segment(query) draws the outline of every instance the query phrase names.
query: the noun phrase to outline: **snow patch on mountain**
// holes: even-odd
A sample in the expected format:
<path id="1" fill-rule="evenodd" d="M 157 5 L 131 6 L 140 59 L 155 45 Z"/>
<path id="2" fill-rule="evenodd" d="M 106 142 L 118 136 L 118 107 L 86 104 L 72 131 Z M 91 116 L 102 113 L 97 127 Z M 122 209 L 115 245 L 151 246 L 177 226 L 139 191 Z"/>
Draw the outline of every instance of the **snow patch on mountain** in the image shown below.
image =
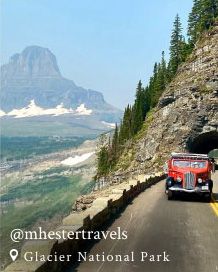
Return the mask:
<path id="1" fill-rule="evenodd" d="M 101 123 L 108 127 L 109 128 L 110 128 L 114 129 L 116 126 L 116 124 L 115 123 L 111 123 L 103 121 Z"/>
<path id="2" fill-rule="evenodd" d="M 0 110 L 0 117 L 2 117 L 6 115 L 6 113 L 4 111 Z"/>
<path id="3" fill-rule="evenodd" d="M 71 166 L 73 166 L 85 161 L 92 156 L 95 152 L 88 152 L 90 153 L 86 153 L 81 155 L 77 155 L 74 157 L 70 157 L 62 161 L 61 162 L 62 165 Z"/>
<path id="4" fill-rule="evenodd" d="M 76 115 L 89 115 L 93 112 L 92 111 L 91 109 L 86 109 L 85 104 L 82 104 L 78 107 L 77 107 L 76 111 L 75 109 Z"/>
<path id="5" fill-rule="evenodd" d="M 65 114 L 82 115 L 91 115 L 92 111 L 91 109 L 87 109 L 84 104 L 82 104 L 75 109 L 75 110 L 71 108 L 70 109 L 64 108 L 64 107 L 63 103 L 62 103 L 54 108 L 47 109 L 37 106 L 34 100 L 31 100 L 29 105 L 26 107 L 19 109 L 14 109 L 6 114 L 4 111 L 0 110 L 0 117 L 7 116 L 12 116 L 13 118 L 17 118 L 32 117 L 37 116 L 50 115 L 57 116 Z"/>

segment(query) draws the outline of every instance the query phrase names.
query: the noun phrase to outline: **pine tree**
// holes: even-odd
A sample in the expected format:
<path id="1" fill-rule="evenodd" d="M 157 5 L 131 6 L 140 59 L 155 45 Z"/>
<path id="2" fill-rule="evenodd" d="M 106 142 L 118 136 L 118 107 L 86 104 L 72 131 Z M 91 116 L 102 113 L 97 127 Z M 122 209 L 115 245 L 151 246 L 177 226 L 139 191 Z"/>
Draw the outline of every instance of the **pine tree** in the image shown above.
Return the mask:
<path id="1" fill-rule="evenodd" d="M 201 13 L 200 28 L 201 32 L 205 30 L 207 30 L 213 25 L 214 21 L 218 14 L 218 1 L 216 0 L 201 0 Z"/>
<path id="2" fill-rule="evenodd" d="M 143 89 L 144 97 L 144 114 L 143 118 L 144 120 L 146 116 L 151 107 L 151 99 L 148 86 Z"/>
<path id="3" fill-rule="evenodd" d="M 174 26 L 171 37 L 170 46 L 170 55 L 169 68 L 168 70 L 170 75 L 170 79 L 174 76 L 180 63 L 182 62 L 182 50 L 183 52 L 182 43 L 183 38 L 182 35 L 182 28 L 179 16 L 177 13 L 173 26 Z"/>
<path id="4" fill-rule="evenodd" d="M 119 136 L 118 132 L 119 133 L 117 124 L 116 123 L 115 129 L 112 140 L 111 149 L 111 163 L 110 163 L 112 167 L 115 163 L 116 164 L 119 154 Z"/>
<path id="5" fill-rule="evenodd" d="M 157 98 L 158 100 L 160 96 L 164 90 L 166 86 L 167 80 L 167 74 L 166 63 L 165 59 L 164 52 L 162 52 L 162 57 L 161 62 L 158 66 L 157 81 Z"/>
<path id="6" fill-rule="evenodd" d="M 218 1 L 216 0 L 194 0 L 194 1 L 191 13 L 189 14 L 188 25 L 188 33 L 190 41 L 191 46 L 193 47 L 197 40 L 200 36 L 202 32 L 209 29 L 213 24 L 215 20 L 215 19 L 218 15 Z"/>
<path id="7" fill-rule="evenodd" d="M 165 60 L 165 55 L 163 50 L 162 54 L 162 58 L 160 63 L 155 63 L 153 72 L 153 76 L 150 79 L 149 86 L 148 84 L 147 91 L 148 92 L 145 96 L 145 100 L 148 104 L 149 105 L 148 109 L 146 106 L 146 111 L 147 113 L 149 109 L 154 107 L 157 105 L 158 101 L 166 86 L 169 81 L 169 79 L 166 61 Z"/>
<path id="8" fill-rule="evenodd" d="M 141 128 L 143 123 L 145 111 L 145 107 L 144 102 L 145 104 L 144 94 L 142 86 L 142 84 L 141 80 L 140 80 L 137 87 L 136 92 L 136 97 L 135 102 L 133 108 L 133 133 L 136 134 Z"/>
<path id="9" fill-rule="evenodd" d="M 164 89 L 166 87 L 168 75 L 167 74 L 167 67 L 165 57 L 165 53 L 163 50 L 162 52 L 161 66 L 162 72 L 162 89 Z"/>
<path id="10" fill-rule="evenodd" d="M 190 44 L 193 46 L 195 43 L 199 35 L 199 30 L 200 32 L 199 25 L 201 13 L 201 0 L 194 0 L 192 10 L 190 14 L 189 13 L 188 24 L 188 35 L 190 39 Z"/>
<path id="11" fill-rule="evenodd" d="M 156 86 L 158 70 L 158 64 L 155 62 L 153 70 L 153 75 L 150 79 L 148 89 L 150 100 L 150 107 L 153 108 L 156 104 L 156 96 L 157 90 Z"/>
<path id="12" fill-rule="evenodd" d="M 124 112 L 123 118 L 121 123 L 119 135 L 119 144 L 122 146 L 125 142 L 127 140 L 131 138 L 133 134 L 132 129 L 132 109 L 130 105 L 128 105 Z"/>
<path id="13" fill-rule="evenodd" d="M 159 62 L 157 66 L 157 71 L 154 76 L 153 88 L 152 95 L 152 107 L 155 107 L 157 105 L 158 99 L 160 95 L 162 80 L 163 79 L 162 76 L 161 65 Z"/>
<path id="14" fill-rule="evenodd" d="M 109 154 L 107 140 L 105 135 L 101 135 L 99 139 L 99 140 L 97 148 L 98 148 L 97 155 L 97 171 L 96 178 L 107 174 L 109 170 Z"/>
<path id="15" fill-rule="evenodd" d="M 186 61 L 187 57 L 191 54 L 193 47 L 190 43 L 186 43 L 184 36 L 183 39 L 181 43 L 181 52 L 182 62 Z"/>
<path id="16" fill-rule="evenodd" d="M 108 150 L 106 146 L 105 146 L 103 147 L 102 147 L 99 153 L 98 158 L 98 176 L 106 175 L 108 173 L 109 167 L 109 157 Z"/>

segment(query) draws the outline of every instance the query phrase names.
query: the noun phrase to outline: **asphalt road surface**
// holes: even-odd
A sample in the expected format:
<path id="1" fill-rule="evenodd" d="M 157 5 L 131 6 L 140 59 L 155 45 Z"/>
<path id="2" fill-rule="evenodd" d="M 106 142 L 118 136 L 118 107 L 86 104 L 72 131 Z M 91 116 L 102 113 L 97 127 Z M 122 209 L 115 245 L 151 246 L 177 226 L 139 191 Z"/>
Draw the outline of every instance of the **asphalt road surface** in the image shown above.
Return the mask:
<path id="1" fill-rule="evenodd" d="M 84 261 L 72 267 L 67 271 L 90 272 L 139 272 L 143 271 L 152 272 L 213 272 L 218 271 L 218 203 L 205 203 L 194 197 L 184 197 L 169 201 L 164 193 L 164 180 L 148 189 L 133 200 L 132 204 L 127 207 L 117 220 L 115 220 L 107 230 L 116 230 L 118 226 L 123 230 L 128 230 L 128 240 L 102 240 L 95 244 L 88 253 L 89 256 L 98 254 L 102 255 L 102 251 L 106 255 L 130 255 L 134 251 L 134 261 L 111 262 L 93 261 L 95 262 Z M 218 201 L 218 172 L 213 176 L 214 184 L 214 202 Z M 142 260 L 142 252 L 147 252 L 148 257 Z M 158 260 L 157 255 L 162 255 Z M 155 259 L 156 261 L 150 261 Z"/>

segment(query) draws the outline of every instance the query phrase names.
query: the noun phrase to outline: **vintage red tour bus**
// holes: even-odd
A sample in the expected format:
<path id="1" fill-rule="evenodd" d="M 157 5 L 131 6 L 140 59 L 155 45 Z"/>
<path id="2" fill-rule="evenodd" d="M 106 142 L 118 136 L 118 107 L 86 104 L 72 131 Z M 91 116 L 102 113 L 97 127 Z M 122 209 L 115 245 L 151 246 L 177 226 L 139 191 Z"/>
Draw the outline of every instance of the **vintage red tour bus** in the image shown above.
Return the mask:
<path id="1" fill-rule="evenodd" d="M 213 185 L 213 181 L 211 179 L 211 173 L 213 169 L 213 164 L 208 156 L 204 154 L 179 153 L 172 153 L 170 159 L 167 164 L 166 194 L 167 194 L 169 200 L 173 199 L 176 194 L 185 193 L 196 193 L 205 198 L 205 200 L 210 201 L 211 199 Z"/>

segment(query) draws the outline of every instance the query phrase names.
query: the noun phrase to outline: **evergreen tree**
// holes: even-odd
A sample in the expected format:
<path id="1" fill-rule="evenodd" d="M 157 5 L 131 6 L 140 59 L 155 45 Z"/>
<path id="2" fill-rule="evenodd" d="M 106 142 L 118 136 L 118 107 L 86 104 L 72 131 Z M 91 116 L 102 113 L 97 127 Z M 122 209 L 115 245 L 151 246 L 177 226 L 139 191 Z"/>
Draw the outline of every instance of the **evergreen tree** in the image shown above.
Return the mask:
<path id="1" fill-rule="evenodd" d="M 177 13 L 173 26 L 174 26 L 173 29 L 171 37 L 170 46 L 170 56 L 169 67 L 168 71 L 170 76 L 170 79 L 174 76 L 180 63 L 182 62 L 182 55 L 183 47 L 182 43 L 183 39 L 182 34 L 182 28 L 179 16 Z"/>
<path id="2" fill-rule="evenodd" d="M 115 129 L 115 130 L 113 135 L 111 147 L 111 151 L 110 158 L 111 156 L 111 161 L 110 163 L 112 167 L 115 163 L 116 164 L 119 154 L 119 141 L 118 128 L 117 123 Z"/>
<path id="3" fill-rule="evenodd" d="M 199 34 L 199 25 L 201 13 L 201 0 L 194 0 L 192 10 L 190 14 L 189 13 L 188 24 L 188 34 L 190 38 L 190 44 L 193 46 L 195 43 Z"/>
<path id="4" fill-rule="evenodd" d="M 102 147 L 99 153 L 98 160 L 98 176 L 106 175 L 108 173 L 109 167 L 109 157 L 108 150 L 106 146 L 105 146 L 103 147 Z"/>
<path id="5" fill-rule="evenodd" d="M 188 25 L 188 33 L 190 41 L 190 45 L 193 47 L 197 40 L 200 36 L 202 32 L 209 29 L 213 24 L 215 20 L 215 19 L 218 15 L 218 1 L 216 0 L 194 0 L 194 1 L 191 13 L 189 14 Z"/>
<path id="6" fill-rule="evenodd" d="M 152 107 L 155 107 L 157 105 L 158 99 L 160 95 L 161 90 L 161 86 L 163 82 L 162 81 L 163 78 L 162 77 L 161 65 L 159 62 L 157 65 L 157 70 L 154 76 L 153 86 L 152 95 L 151 93 L 152 97 Z"/>
<path id="7" fill-rule="evenodd" d="M 136 134 L 141 128 L 143 123 L 145 111 L 144 101 L 145 103 L 143 88 L 142 89 L 142 84 L 141 80 L 140 80 L 137 87 L 136 92 L 136 97 L 135 102 L 133 108 L 133 133 Z"/>
<path id="8" fill-rule="evenodd" d="M 166 52 L 162 51 L 161 67 L 162 73 L 162 88 L 163 90 L 166 86 L 168 79 L 167 71 L 167 67 L 165 57 L 165 53 Z"/>
<path id="9" fill-rule="evenodd" d="M 153 80 L 155 83 L 157 76 L 158 68 L 158 64 L 159 63 L 155 62 L 153 70 Z"/>
<path id="10" fill-rule="evenodd" d="M 150 107 L 153 108 L 156 104 L 156 99 L 157 87 L 157 83 L 156 85 L 157 81 L 158 69 L 158 65 L 156 62 L 154 65 L 153 71 L 153 75 L 150 79 L 148 88 L 150 99 Z"/>
<path id="11" fill-rule="evenodd" d="M 149 113 L 149 111 L 151 107 L 151 98 L 149 90 L 149 89 L 148 85 L 145 89 L 144 87 L 143 93 L 144 91 L 144 97 L 145 103 L 144 108 L 145 106 L 144 110 L 145 110 L 144 116 L 144 120 L 148 111 Z"/>
<path id="12" fill-rule="evenodd" d="M 160 63 L 155 63 L 153 72 L 153 76 L 150 79 L 149 85 L 147 89 L 148 93 L 145 97 L 145 102 L 146 100 L 149 106 L 149 109 L 155 107 L 157 104 L 160 97 L 166 86 L 169 81 L 169 79 L 166 61 L 165 60 L 165 55 L 163 51 L 162 53 L 162 58 Z"/>
<path id="13" fill-rule="evenodd" d="M 184 36 L 183 39 L 181 43 L 181 52 L 182 62 L 186 61 L 187 57 L 191 54 L 193 47 L 190 43 L 186 43 Z"/>
<path id="14" fill-rule="evenodd" d="M 157 99 L 159 99 L 159 98 L 166 86 L 167 78 L 167 74 L 166 63 L 165 59 L 164 52 L 162 52 L 162 57 L 161 62 L 158 66 L 157 79 Z"/>
<path id="15" fill-rule="evenodd" d="M 216 0 L 201 0 L 201 8 L 200 25 L 200 31 L 208 30 L 213 24 L 218 14 L 218 1 Z"/>
<path id="16" fill-rule="evenodd" d="M 125 141 L 131 138 L 133 133 L 132 132 L 132 109 L 130 105 L 128 105 L 124 112 L 123 118 L 121 123 L 119 135 L 119 142 L 121 146 L 125 143 Z"/>
<path id="17" fill-rule="evenodd" d="M 105 135 L 101 135 L 99 140 L 97 148 L 98 148 L 97 155 L 97 171 L 96 178 L 103 176 L 107 174 L 109 170 L 109 155 L 107 142 L 106 137 Z"/>

